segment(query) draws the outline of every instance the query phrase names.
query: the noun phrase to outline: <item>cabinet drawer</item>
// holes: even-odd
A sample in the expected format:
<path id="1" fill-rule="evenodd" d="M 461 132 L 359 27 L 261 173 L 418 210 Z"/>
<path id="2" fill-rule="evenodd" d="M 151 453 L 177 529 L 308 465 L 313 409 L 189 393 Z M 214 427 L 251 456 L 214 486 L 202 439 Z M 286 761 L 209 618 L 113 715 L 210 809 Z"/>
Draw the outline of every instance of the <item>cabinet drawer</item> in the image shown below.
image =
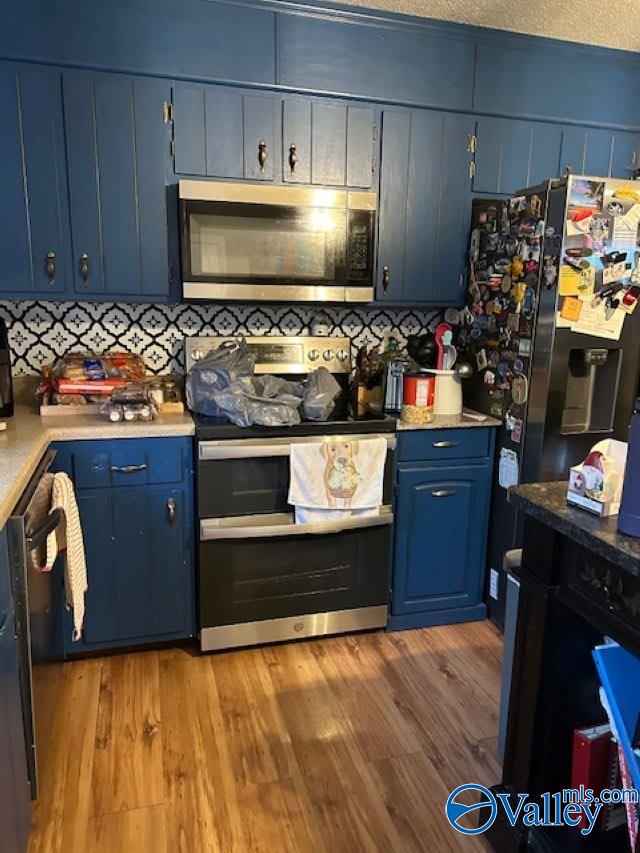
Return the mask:
<path id="1" fill-rule="evenodd" d="M 190 465 L 190 439 L 174 438 L 168 439 L 105 440 L 74 442 L 66 466 L 77 490 L 117 486 L 132 486 L 182 482 L 185 476 L 185 469 Z"/>
<path id="2" fill-rule="evenodd" d="M 398 461 L 454 459 L 484 457 L 489 456 L 490 446 L 490 430 L 485 428 L 466 428 L 464 429 L 445 429 L 405 431 L 398 433 Z"/>

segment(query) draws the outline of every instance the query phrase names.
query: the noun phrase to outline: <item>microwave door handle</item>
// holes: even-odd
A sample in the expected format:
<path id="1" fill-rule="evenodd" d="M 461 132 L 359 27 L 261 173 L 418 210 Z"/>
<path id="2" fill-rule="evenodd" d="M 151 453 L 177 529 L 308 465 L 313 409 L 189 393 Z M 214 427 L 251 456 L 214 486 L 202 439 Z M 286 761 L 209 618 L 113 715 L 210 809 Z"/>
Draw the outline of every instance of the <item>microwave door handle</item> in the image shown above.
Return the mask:
<path id="1" fill-rule="evenodd" d="M 307 535 L 323 535 L 393 524 L 394 517 L 390 506 L 382 506 L 378 515 L 351 518 L 327 523 L 306 523 L 296 524 L 291 514 L 273 514 L 273 523 L 238 525 L 234 524 L 240 519 L 205 519 L 200 522 L 200 541 L 235 539 L 253 539 Z"/>
<path id="2" fill-rule="evenodd" d="M 200 441 L 198 449 L 199 459 L 204 461 L 211 460 L 246 459 L 273 457 L 288 457 L 291 453 L 292 444 L 318 443 L 322 441 L 316 436 L 309 437 L 296 437 L 286 442 L 258 442 L 254 443 L 250 440 L 242 440 L 236 443 L 232 441 Z M 363 441 L 381 436 L 372 433 L 363 435 L 355 434 L 346 436 L 330 435 L 327 441 L 353 440 Z M 394 434 L 386 434 L 383 436 L 387 443 L 387 450 L 394 450 L 396 446 L 396 438 Z"/>
<path id="3" fill-rule="evenodd" d="M 63 510 L 59 507 L 50 512 L 47 520 L 40 529 L 30 535 L 26 539 L 26 546 L 28 551 L 32 551 L 36 548 L 40 546 L 55 529 L 59 525 L 63 515 Z"/>

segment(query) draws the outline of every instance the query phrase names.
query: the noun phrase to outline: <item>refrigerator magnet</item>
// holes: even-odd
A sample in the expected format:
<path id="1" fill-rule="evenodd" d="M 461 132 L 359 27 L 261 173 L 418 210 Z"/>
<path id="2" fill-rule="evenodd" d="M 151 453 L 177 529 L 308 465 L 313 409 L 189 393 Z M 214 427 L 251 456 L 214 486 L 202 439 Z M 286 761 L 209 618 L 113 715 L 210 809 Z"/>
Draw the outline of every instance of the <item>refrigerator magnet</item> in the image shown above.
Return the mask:
<path id="1" fill-rule="evenodd" d="M 483 348 L 476 353 L 476 365 L 478 370 L 484 370 L 488 365 L 486 350 Z"/>
<path id="2" fill-rule="evenodd" d="M 503 488 L 507 489 L 518 484 L 519 480 L 518 459 L 517 454 L 512 450 L 508 448 L 501 448 L 500 452 L 499 467 L 499 485 Z"/>
<path id="3" fill-rule="evenodd" d="M 490 367 L 496 368 L 500 360 L 500 354 L 495 350 L 491 350 L 488 356 L 488 362 Z"/>
<path id="4" fill-rule="evenodd" d="M 520 356 L 526 357 L 530 356 L 531 350 L 531 341 L 529 338 L 525 338 L 521 337 L 519 341 L 518 348 L 518 352 Z"/>
<path id="5" fill-rule="evenodd" d="M 523 404 L 527 401 L 528 395 L 528 382 L 526 376 L 519 374 L 512 379 L 511 390 L 513 402 L 519 405 Z"/>
<path id="6" fill-rule="evenodd" d="M 483 377 L 484 384 L 487 386 L 494 386 L 496 378 L 495 373 L 492 371 L 487 369 L 484 374 Z"/>
<path id="7" fill-rule="evenodd" d="M 522 374 L 524 370 L 524 363 L 520 357 L 516 357 L 513 362 L 513 371 L 517 374 Z"/>
<path id="8" fill-rule="evenodd" d="M 511 276 L 506 272 L 502 279 L 501 284 L 501 289 L 504 294 L 506 294 L 510 292 L 512 285 L 512 281 Z"/>
<path id="9" fill-rule="evenodd" d="M 521 443 L 522 434 L 523 430 L 523 422 L 521 419 L 515 418 L 513 428 L 511 431 L 511 439 L 516 443 Z"/>
<path id="10" fill-rule="evenodd" d="M 546 288 L 550 289 L 555 285 L 557 278 L 557 269 L 554 256 L 548 255 L 544 257 L 543 268 L 543 272 Z"/>
<path id="11" fill-rule="evenodd" d="M 520 321 L 519 314 L 515 313 L 509 313 L 507 317 L 507 327 L 510 331 L 515 332 L 519 331 L 519 323 Z"/>

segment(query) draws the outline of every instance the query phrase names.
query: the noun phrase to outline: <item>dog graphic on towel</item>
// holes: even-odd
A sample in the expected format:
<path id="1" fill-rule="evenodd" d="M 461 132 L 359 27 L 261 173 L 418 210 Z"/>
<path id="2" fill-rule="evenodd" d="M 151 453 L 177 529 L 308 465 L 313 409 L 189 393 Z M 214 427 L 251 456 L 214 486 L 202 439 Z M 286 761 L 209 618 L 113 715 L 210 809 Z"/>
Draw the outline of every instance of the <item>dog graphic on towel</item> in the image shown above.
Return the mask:
<path id="1" fill-rule="evenodd" d="M 349 509 L 360 479 L 359 473 L 356 467 L 355 458 L 359 452 L 359 441 L 342 441 L 340 442 L 330 442 L 322 445 L 320 452 L 326 461 L 324 469 L 324 484 L 329 507 Z"/>

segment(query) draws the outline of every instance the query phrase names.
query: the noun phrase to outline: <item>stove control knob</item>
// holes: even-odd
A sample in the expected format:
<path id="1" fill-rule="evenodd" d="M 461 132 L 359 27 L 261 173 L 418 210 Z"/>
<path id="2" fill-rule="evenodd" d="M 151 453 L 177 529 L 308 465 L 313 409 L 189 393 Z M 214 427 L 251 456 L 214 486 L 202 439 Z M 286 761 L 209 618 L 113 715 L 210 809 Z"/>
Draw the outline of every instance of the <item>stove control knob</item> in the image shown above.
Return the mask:
<path id="1" fill-rule="evenodd" d="M 197 361 L 201 360 L 204 356 L 204 353 L 199 349 L 195 349 L 192 353 L 192 357 L 193 361 Z"/>
<path id="2" fill-rule="evenodd" d="M 320 353 L 317 349 L 313 349 L 309 351 L 308 355 L 308 359 L 311 361 L 315 361 L 320 357 Z"/>
<path id="3" fill-rule="evenodd" d="M 340 349 L 337 353 L 337 357 L 340 362 L 345 362 L 348 358 L 348 352 L 344 349 Z"/>
<path id="4" fill-rule="evenodd" d="M 323 353 L 323 357 L 326 362 L 331 361 L 333 358 L 333 351 L 329 349 L 326 349 Z"/>

